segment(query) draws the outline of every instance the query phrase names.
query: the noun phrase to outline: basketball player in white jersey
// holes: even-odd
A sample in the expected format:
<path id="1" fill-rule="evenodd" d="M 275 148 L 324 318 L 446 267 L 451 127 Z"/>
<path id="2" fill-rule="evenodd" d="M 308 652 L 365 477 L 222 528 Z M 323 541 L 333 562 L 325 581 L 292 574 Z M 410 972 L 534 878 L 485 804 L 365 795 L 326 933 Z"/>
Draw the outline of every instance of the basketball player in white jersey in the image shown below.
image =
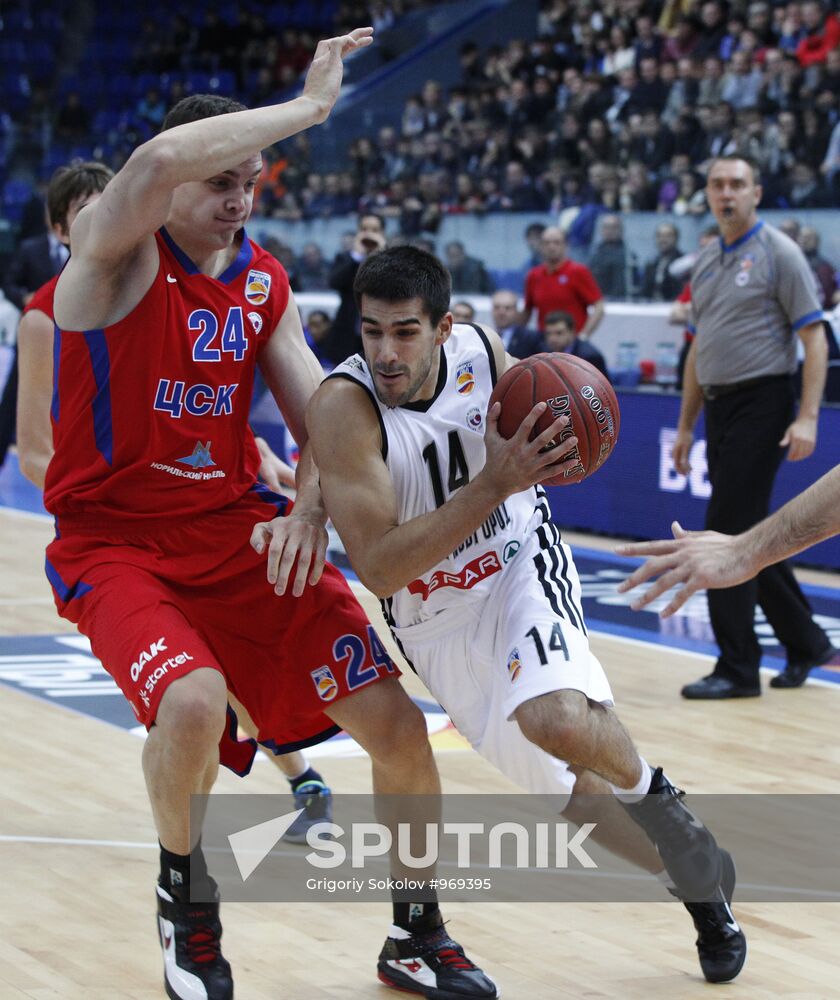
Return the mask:
<path id="1" fill-rule="evenodd" d="M 566 816 L 575 822 L 575 792 L 607 792 L 609 822 L 597 825 L 594 837 L 608 827 L 606 846 L 662 872 L 663 882 L 685 903 L 695 922 L 701 967 L 708 981 L 725 982 L 737 976 L 746 957 L 746 941 L 729 907 L 735 880 L 733 861 L 682 802 L 682 793 L 641 758 L 614 711 L 609 682 L 589 646 L 580 604 L 580 586 L 569 549 L 561 541 L 539 481 L 562 470 L 546 446 L 563 427 L 559 421 L 532 442 L 527 437 L 546 405 L 539 403 L 508 442 L 497 431 L 499 404 L 486 412 L 496 378 L 513 363 L 495 332 L 468 324 L 452 325 L 449 273 L 433 255 L 405 245 L 374 254 L 360 267 L 355 283 L 364 352 L 345 361 L 320 386 L 308 408 L 307 425 L 319 469 L 324 500 L 360 580 L 381 599 L 391 630 L 412 666 L 474 748 L 527 791 L 567 796 Z M 437 996 L 422 969 L 415 973 L 403 963 L 398 939 L 380 956 L 380 977 L 392 985 L 427 996 Z"/>

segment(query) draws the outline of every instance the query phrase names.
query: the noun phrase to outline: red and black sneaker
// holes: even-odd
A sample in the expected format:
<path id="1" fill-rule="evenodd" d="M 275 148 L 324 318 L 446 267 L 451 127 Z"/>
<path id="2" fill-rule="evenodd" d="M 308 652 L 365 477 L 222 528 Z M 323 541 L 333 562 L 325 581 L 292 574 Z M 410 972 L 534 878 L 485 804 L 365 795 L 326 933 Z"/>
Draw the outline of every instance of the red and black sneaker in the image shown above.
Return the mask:
<path id="1" fill-rule="evenodd" d="M 393 924 L 380 954 L 377 967 L 379 979 L 388 986 L 434 1000 L 465 1000 L 470 997 L 492 1000 L 501 996 L 493 980 L 465 956 L 463 948 L 450 938 L 444 927 L 442 916 L 438 912 L 432 921 L 430 929 L 419 932 L 409 932 Z"/>
<path id="2" fill-rule="evenodd" d="M 158 932 L 163 953 L 166 994 L 172 1000 L 233 1000 L 233 983 L 230 966 L 221 953 L 222 928 L 220 923 L 218 893 L 215 903 L 183 903 L 176 901 L 163 887 L 157 885 L 158 914 Z"/>

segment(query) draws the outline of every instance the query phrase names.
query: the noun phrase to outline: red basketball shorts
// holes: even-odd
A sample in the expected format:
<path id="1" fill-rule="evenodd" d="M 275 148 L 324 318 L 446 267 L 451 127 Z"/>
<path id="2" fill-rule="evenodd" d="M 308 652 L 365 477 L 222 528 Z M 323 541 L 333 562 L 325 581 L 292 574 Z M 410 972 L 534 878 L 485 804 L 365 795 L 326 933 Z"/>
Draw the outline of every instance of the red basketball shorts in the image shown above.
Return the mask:
<path id="1" fill-rule="evenodd" d="M 119 686 L 147 730 L 153 724 L 161 698 L 169 685 L 192 670 L 209 667 L 223 673 L 228 688 L 245 707 L 258 727 L 259 741 L 279 753 L 319 743 L 339 730 L 325 713 L 330 704 L 384 678 L 400 676 L 339 570 L 328 564 L 317 587 L 307 586 L 302 597 L 276 595 L 266 577 L 266 559 L 248 545 L 253 524 L 276 517 L 277 508 L 252 492 L 231 507 L 154 530 L 97 529 L 96 533 L 62 532 L 47 548 L 47 574 L 53 587 L 59 614 L 73 623 L 90 639 L 92 650 Z M 249 768 L 256 747 L 236 744 L 234 718 L 220 745 L 222 762 L 243 774 Z"/>

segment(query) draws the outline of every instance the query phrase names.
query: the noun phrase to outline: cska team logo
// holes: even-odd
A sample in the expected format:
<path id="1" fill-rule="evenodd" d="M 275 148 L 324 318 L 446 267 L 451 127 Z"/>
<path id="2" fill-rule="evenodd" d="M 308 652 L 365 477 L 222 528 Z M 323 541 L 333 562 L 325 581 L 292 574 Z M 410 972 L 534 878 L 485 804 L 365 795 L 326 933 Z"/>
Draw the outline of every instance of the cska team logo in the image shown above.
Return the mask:
<path id="1" fill-rule="evenodd" d="M 459 365 L 456 371 L 456 387 L 459 394 L 463 395 L 467 395 L 471 393 L 475 386 L 475 378 L 472 363 L 468 361 Z"/>
<path id="2" fill-rule="evenodd" d="M 265 272 L 251 269 L 248 273 L 245 285 L 245 297 L 248 302 L 254 305 L 263 305 L 267 300 L 269 295 L 271 284 L 271 275 Z"/>
<path id="3" fill-rule="evenodd" d="M 331 669 L 327 666 L 323 666 L 311 672 L 311 676 L 315 685 L 318 694 L 321 699 L 326 702 L 332 701 L 338 695 L 338 686 Z"/>

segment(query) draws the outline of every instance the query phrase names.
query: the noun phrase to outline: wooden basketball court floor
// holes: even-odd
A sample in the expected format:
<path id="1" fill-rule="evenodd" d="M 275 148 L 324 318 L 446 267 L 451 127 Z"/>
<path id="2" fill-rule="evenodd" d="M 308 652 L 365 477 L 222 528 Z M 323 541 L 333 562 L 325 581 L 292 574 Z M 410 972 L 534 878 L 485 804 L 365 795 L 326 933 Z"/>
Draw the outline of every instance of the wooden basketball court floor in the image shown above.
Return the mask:
<path id="1" fill-rule="evenodd" d="M 158 854 L 140 768 L 141 741 L 123 730 L 2 685 L 0 825 L 0 999 L 9 1000 L 146 1000 L 163 997 L 161 961 L 155 933 L 154 892 Z M 720 991 L 728 999 L 840 997 L 840 904 L 771 903 L 736 905 L 736 912 L 749 938 L 748 964 L 735 984 L 715 987 L 703 981 L 696 958 L 693 926 L 680 904 L 449 904 L 444 907 L 451 933 L 497 981 L 508 1000 L 548 1000 L 552 998 L 706 998 Z M 681 701 L 678 687 L 709 670 L 709 658 L 597 633 L 592 644 L 608 671 L 623 719 L 649 761 L 665 764 L 676 782 L 694 792 L 840 792 L 840 753 L 836 733 L 840 686 L 809 683 L 797 692 L 768 692 L 760 699 L 712 705 Z M 233 963 L 239 1000 L 383 1000 L 392 994 L 375 979 L 375 961 L 391 916 L 387 904 L 227 904 L 223 909 L 226 955 Z M 52 532 L 47 521 L 4 509 L 0 515 L 0 636 L 31 636 L 70 632 L 55 614 L 42 570 L 43 550 Z M 513 785 L 452 736 L 438 756 L 445 792 L 514 791 Z M 335 791 L 369 792 L 369 765 L 363 757 L 324 756 L 316 762 Z M 244 782 L 223 771 L 217 790 L 276 793 L 288 787 L 273 766 L 264 763 Z M 424 695 L 419 681 L 409 673 L 405 682 L 413 695 Z M 373 601 L 366 601 L 371 616 L 379 614 Z M 836 585 L 836 578 L 822 577 L 822 585 Z"/>

